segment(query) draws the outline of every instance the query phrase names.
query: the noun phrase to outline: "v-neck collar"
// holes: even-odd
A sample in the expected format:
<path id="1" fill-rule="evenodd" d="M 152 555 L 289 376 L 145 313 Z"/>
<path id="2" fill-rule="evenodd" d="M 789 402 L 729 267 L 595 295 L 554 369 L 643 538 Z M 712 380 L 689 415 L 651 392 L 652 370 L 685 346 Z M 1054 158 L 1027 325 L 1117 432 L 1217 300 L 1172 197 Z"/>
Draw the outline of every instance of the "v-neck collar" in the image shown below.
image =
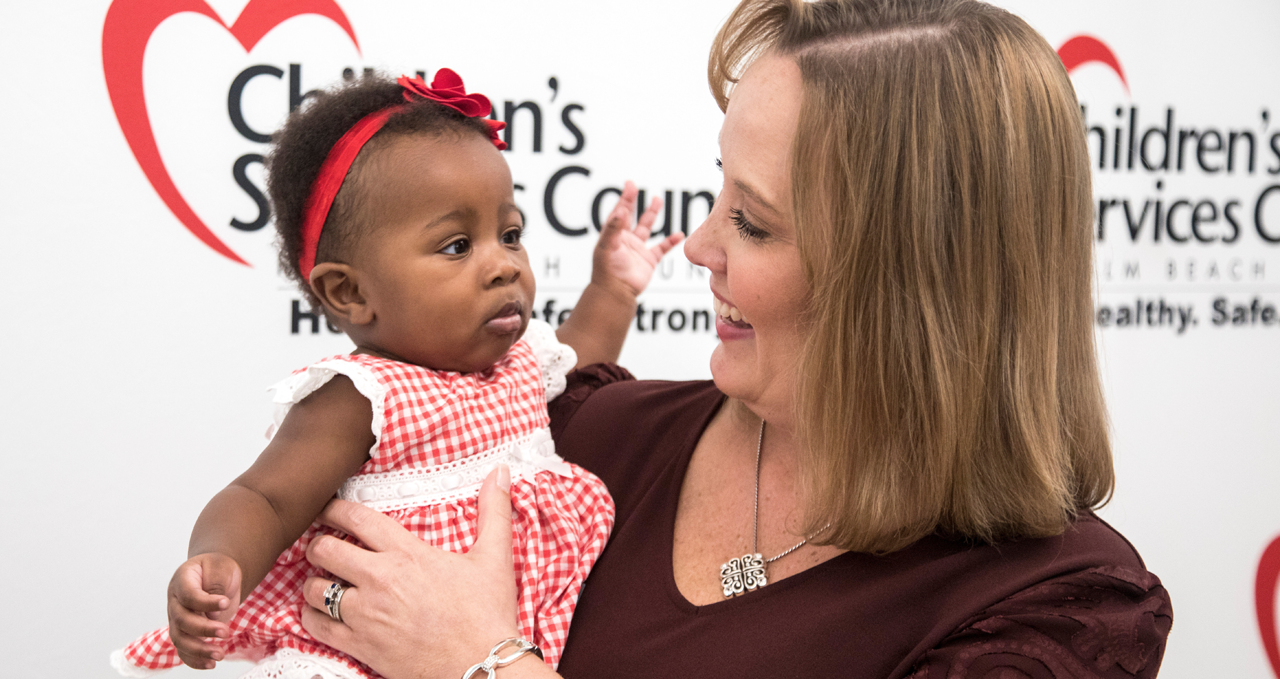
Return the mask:
<path id="1" fill-rule="evenodd" d="M 649 493 L 640 503 L 660 502 L 664 505 L 660 515 L 661 543 L 664 547 L 658 556 L 666 561 L 660 571 L 664 574 L 663 585 L 672 604 L 684 614 L 694 616 L 712 615 L 768 599 L 775 593 L 782 592 L 804 584 L 813 578 L 818 571 L 834 565 L 841 565 L 856 553 L 846 552 L 758 589 L 727 599 L 703 605 L 697 605 L 689 601 L 678 588 L 674 572 L 674 529 L 680 494 L 693 454 L 711 422 L 728 401 L 727 396 L 716 390 L 717 397 L 692 435 L 682 443 L 682 449 L 671 460 L 655 487 L 667 489 L 667 493 Z M 635 512 L 644 513 L 638 506 Z"/>

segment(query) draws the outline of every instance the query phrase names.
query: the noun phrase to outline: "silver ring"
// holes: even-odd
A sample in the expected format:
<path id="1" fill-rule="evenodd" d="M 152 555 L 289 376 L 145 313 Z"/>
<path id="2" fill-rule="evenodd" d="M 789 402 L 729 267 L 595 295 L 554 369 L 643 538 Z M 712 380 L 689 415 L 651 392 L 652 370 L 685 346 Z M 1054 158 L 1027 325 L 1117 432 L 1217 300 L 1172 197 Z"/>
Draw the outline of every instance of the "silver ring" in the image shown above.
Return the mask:
<path id="1" fill-rule="evenodd" d="M 347 588 L 337 582 L 333 582 L 325 591 L 324 603 L 331 618 L 336 621 L 341 622 L 342 620 L 340 609 L 340 603 L 344 593 Z"/>

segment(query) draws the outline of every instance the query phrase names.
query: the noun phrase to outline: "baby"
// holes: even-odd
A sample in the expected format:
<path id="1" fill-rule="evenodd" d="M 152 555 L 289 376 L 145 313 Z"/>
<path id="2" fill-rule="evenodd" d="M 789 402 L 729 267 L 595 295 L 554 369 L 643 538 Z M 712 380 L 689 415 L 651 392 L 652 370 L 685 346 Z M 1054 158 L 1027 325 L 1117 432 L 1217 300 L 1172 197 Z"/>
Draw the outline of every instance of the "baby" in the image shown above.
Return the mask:
<path id="1" fill-rule="evenodd" d="M 504 125 L 487 119 L 491 103 L 481 94 L 467 94 L 458 75 L 442 68 L 429 87 L 422 79 L 367 77 L 324 94 L 292 114 L 278 136 L 269 163 L 269 189 L 280 239 L 282 267 L 356 344 L 354 353 L 328 358 L 299 371 L 275 386 L 276 424 L 269 444 L 251 467 L 210 501 L 194 526 L 189 553 L 168 587 L 169 626 L 146 635 L 112 656 L 113 666 L 128 677 L 183 664 L 207 670 L 226 657 L 258 661 L 247 677 L 349 679 L 377 676 L 366 665 L 312 639 L 301 626 L 302 582 L 319 572 L 304 559 L 308 542 L 328 530 L 312 522 L 334 494 L 387 513 L 433 546 L 464 552 L 475 539 L 479 482 L 500 462 L 510 466 L 520 633 L 556 666 L 582 582 L 604 546 L 613 521 L 613 504 L 599 479 L 555 455 L 545 403 L 564 389 L 564 377 L 575 365 L 615 359 L 634 312 L 635 296 L 647 286 L 658 260 L 680 240 L 679 234 L 645 246 L 659 205 L 655 202 L 631 228 L 637 191 L 629 183 L 596 245 L 592 280 L 570 317 L 557 333 L 530 316 L 536 286 L 522 242 L 523 223 L 497 133 Z M 331 591 L 330 614 L 340 620 L 340 586 Z"/>

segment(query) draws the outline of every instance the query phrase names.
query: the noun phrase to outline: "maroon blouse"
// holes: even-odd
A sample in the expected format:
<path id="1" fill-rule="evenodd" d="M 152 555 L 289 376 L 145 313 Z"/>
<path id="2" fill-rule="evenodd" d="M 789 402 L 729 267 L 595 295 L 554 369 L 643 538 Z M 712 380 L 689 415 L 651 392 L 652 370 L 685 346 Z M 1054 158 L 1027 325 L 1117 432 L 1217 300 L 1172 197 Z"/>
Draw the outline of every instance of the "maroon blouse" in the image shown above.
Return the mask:
<path id="1" fill-rule="evenodd" d="M 849 552 L 751 593 L 705 606 L 693 606 L 677 591 L 672 568 L 672 539 L 679 492 L 694 446 L 724 398 L 710 382 L 637 382 L 617 366 L 593 366 L 570 376 L 569 390 L 551 405 L 552 428 L 559 454 L 601 476 L 617 504 L 617 520 L 610 542 L 583 588 L 559 670 L 565 677 L 754 678 L 830 676 L 881 679 L 1144 677 L 1156 677 L 1173 617 L 1168 594 L 1123 536 L 1086 511 L 1061 536 L 982 547 L 932 536 L 894 554 L 878 556 Z"/>

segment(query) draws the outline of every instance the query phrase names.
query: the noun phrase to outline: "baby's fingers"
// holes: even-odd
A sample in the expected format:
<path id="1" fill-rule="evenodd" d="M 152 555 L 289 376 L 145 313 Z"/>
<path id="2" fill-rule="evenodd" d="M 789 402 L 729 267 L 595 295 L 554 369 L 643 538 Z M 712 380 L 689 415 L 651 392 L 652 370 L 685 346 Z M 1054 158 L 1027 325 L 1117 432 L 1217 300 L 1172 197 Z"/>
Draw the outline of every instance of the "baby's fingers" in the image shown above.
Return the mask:
<path id="1" fill-rule="evenodd" d="M 631 221 L 635 203 L 635 197 L 633 194 L 629 202 L 623 196 L 607 216 L 599 238 L 599 243 L 605 243 L 615 240 L 618 234 L 631 228 Z"/>
<path id="2" fill-rule="evenodd" d="M 229 634 L 229 626 L 225 623 L 211 619 L 200 613 L 179 608 L 175 608 L 169 612 L 171 636 L 176 636 L 176 632 L 180 632 L 189 636 L 201 639 L 208 638 L 227 638 Z"/>
<path id="3" fill-rule="evenodd" d="M 619 195 L 619 200 L 606 218 L 602 238 L 608 235 L 609 231 L 630 230 L 637 209 L 638 189 L 632 181 L 628 180 Z"/>
<path id="4" fill-rule="evenodd" d="M 658 212 L 662 209 L 663 202 L 660 197 L 654 197 L 645 211 L 638 220 L 634 233 L 642 241 L 648 240 L 657 218 Z"/>
<path id="5" fill-rule="evenodd" d="M 217 642 L 211 641 L 189 634 L 182 630 L 171 626 L 169 632 L 179 658 L 188 666 L 197 669 L 212 669 L 216 663 L 224 658 L 224 653 Z"/>
<path id="6" fill-rule="evenodd" d="M 650 252 L 656 255 L 656 259 L 660 260 L 664 256 L 669 252 L 685 238 L 683 233 L 677 232 L 663 239 L 649 248 Z"/>
<path id="7" fill-rule="evenodd" d="M 635 184 L 631 180 L 627 180 L 624 184 L 623 189 L 619 196 L 619 202 L 615 208 L 615 213 L 622 210 L 624 218 L 628 219 L 634 214 L 636 210 L 639 191 Z"/>
<path id="8" fill-rule="evenodd" d="M 175 576 L 171 591 L 171 598 L 184 609 L 201 613 L 212 613 L 224 610 L 232 603 L 226 595 L 205 592 L 201 574 L 197 569 L 182 568 Z"/>

